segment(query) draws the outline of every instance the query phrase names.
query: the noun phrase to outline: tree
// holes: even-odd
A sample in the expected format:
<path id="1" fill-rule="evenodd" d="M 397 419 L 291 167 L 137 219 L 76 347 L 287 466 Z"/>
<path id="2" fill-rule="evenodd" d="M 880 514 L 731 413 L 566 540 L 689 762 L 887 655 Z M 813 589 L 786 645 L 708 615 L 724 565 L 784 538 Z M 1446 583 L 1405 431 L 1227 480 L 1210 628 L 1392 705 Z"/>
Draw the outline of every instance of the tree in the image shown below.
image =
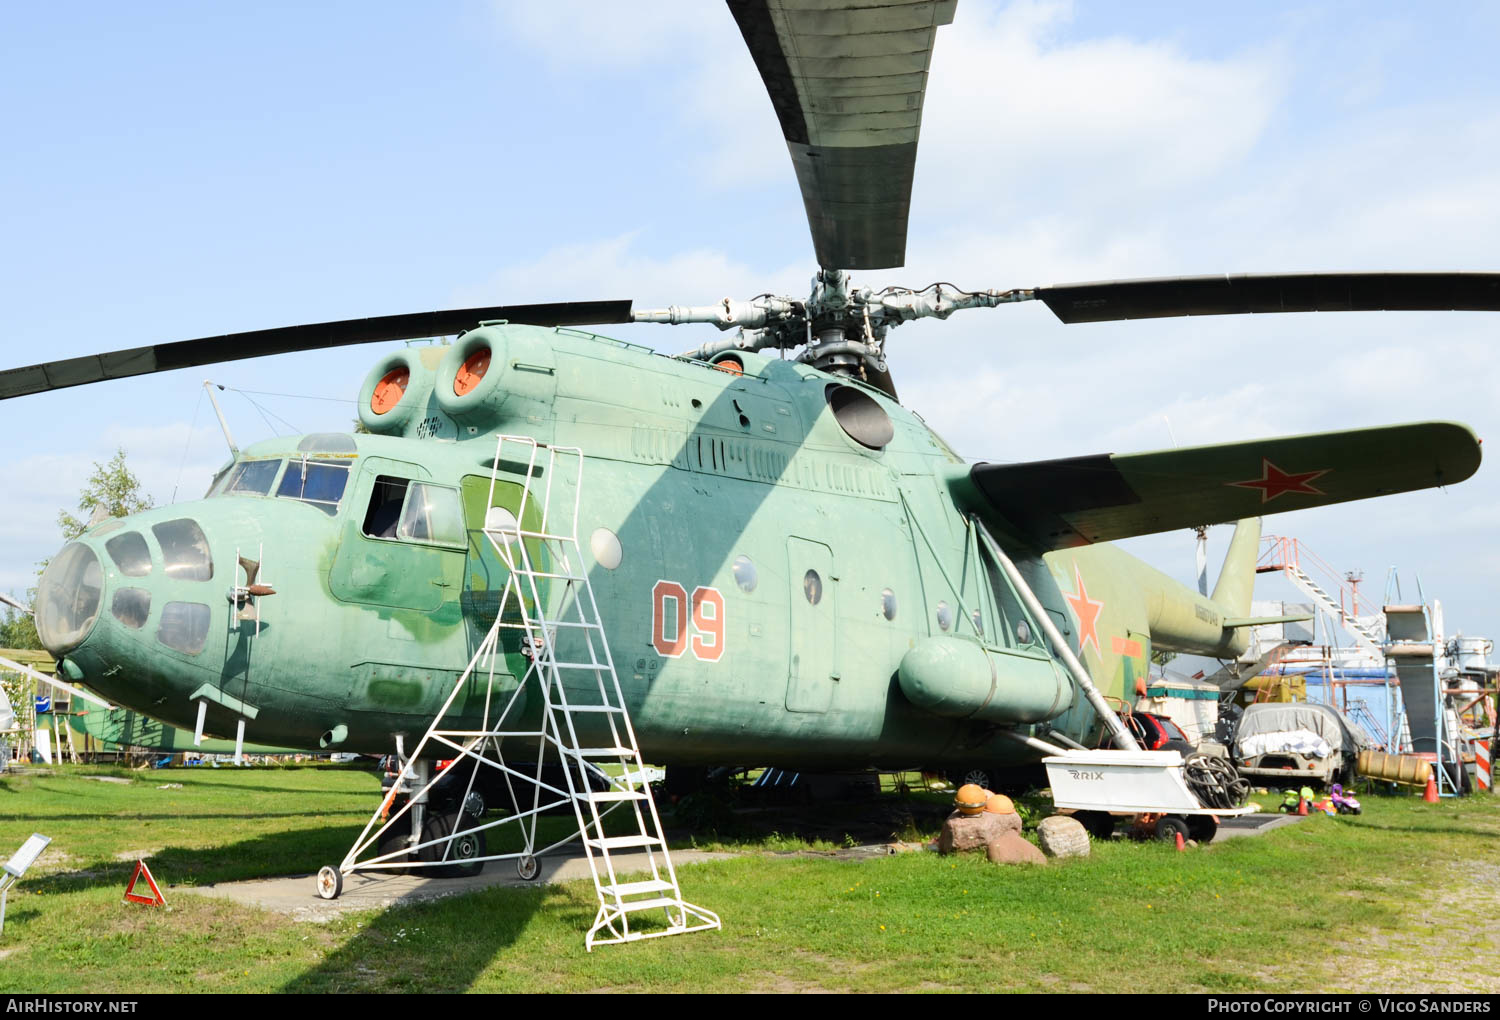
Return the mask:
<path id="1" fill-rule="evenodd" d="M 77 538 L 88 526 L 93 515 L 101 510 L 105 516 L 125 516 L 153 507 L 151 497 L 141 492 L 140 482 L 125 464 L 126 451 L 121 447 L 108 463 L 95 462 L 93 472 L 80 494 L 77 509 L 86 516 L 81 519 L 65 511 L 60 511 L 57 520 L 66 542 Z M 37 649 L 42 648 L 33 617 L 7 607 L 4 616 L 0 618 L 0 648 Z M 27 593 L 26 602 L 35 608 L 38 589 L 32 586 Z M 36 566 L 39 579 L 48 561 L 44 560 Z"/>
<path id="2" fill-rule="evenodd" d="M 122 517 L 151 508 L 153 504 L 151 497 L 140 490 L 140 482 L 125 464 L 126 451 L 120 447 L 113 458 L 106 465 L 95 461 L 94 470 L 80 495 L 78 509 L 86 515 L 81 519 L 61 510 L 57 519 L 65 540 L 71 541 L 79 536 L 88 526 L 93 515 L 101 511 L 107 517 Z"/>

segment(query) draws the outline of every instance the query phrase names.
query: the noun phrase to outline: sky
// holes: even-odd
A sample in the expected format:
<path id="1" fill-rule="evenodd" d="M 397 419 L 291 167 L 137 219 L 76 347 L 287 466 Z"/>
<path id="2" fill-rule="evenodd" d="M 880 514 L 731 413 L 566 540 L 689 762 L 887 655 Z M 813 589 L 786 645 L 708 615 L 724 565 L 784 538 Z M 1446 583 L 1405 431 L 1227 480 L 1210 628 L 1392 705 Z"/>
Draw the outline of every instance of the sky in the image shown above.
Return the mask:
<path id="1" fill-rule="evenodd" d="M 630 298 L 645 308 L 775 292 L 803 297 L 815 264 L 790 161 L 771 107 L 729 12 L 703 0 L 397 3 L 268 3 L 246 6 L 142 2 L 0 6 L 0 368 L 238 330 L 475 304 Z M 1500 7 L 1492 3 L 1262 3 L 1231 11 L 1204 4 L 960 0 L 955 23 L 938 31 L 920 143 L 906 267 L 855 277 L 874 286 L 947 280 L 972 289 L 1177 274 L 1343 270 L 1493 270 L 1500 227 L 1500 79 L 1492 64 Z M 1428 419 L 1462 420 L 1483 437 L 1500 433 L 1500 317 L 1478 313 L 1376 313 L 1220 317 L 1064 326 L 1036 303 L 901 326 L 887 344 L 901 398 L 969 459 L 1012 461 L 1140 450 Z M 277 433 L 348 429 L 360 381 L 384 349 L 377 345 L 224 364 L 0 402 L 0 591 L 23 592 L 61 541 L 55 516 L 72 505 L 93 464 L 121 448 L 156 502 L 198 498 L 226 451 L 200 383 L 212 377 L 239 445 Z M 1361 569 L 1377 594 L 1394 564 L 1405 588 L 1443 599 L 1449 632 L 1500 635 L 1500 468 L 1490 464 L 1456 487 L 1268 518 L 1266 532 L 1296 537 L 1340 570 Z M 1133 552 L 1186 581 L 1193 576 L 1193 536 L 1183 532 L 1127 542 Z M 718 335 L 709 328 L 643 325 L 600 330 L 673 353 Z M 1210 531 L 1210 568 L 1216 571 L 1230 528 Z M 1258 598 L 1297 597 L 1268 574 Z"/>

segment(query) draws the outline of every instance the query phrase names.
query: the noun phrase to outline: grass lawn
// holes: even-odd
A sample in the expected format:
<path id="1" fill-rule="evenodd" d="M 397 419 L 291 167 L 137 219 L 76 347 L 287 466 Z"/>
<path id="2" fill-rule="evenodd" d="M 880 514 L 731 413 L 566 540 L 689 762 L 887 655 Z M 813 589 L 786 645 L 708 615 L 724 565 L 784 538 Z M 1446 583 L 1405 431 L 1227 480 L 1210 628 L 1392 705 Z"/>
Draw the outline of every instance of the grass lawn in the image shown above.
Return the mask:
<path id="1" fill-rule="evenodd" d="M 1500 939 L 1493 922 L 1500 899 L 1500 803 L 1485 796 L 1427 806 L 1416 797 L 1365 797 L 1364 816 L 1315 818 L 1271 833 L 1182 854 L 1159 844 L 1096 843 L 1092 857 L 1037 867 L 1000 868 L 975 855 L 944 859 L 924 852 L 851 860 L 826 852 L 786 853 L 808 843 L 764 811 L 732 839 L 698 839 L 745 850 L 740 857 L 681 869 L 686 898 L 720 913 L 725 930 L 584 951 L 582 938 L 596 910 L 590 883 L 506 889 L 311 923 L 192 894 L 191 885 L 312 871 L 341 858 L 379 796 L 373 773 L 344 768 L 177 769 L 131 773 L 86 767 L 0 778 L 0 855 L 7 855 L 34 830 L 54 837 L 50 848 L 12 893 L 0 949 L 0 992 L 291 991 L 846 991 L 922 990 L 989 991 L 1500 991 L 1493 963 Z M 120 901 L 139 853 L 145 853 L 172 906 L 165 912 Z"/>

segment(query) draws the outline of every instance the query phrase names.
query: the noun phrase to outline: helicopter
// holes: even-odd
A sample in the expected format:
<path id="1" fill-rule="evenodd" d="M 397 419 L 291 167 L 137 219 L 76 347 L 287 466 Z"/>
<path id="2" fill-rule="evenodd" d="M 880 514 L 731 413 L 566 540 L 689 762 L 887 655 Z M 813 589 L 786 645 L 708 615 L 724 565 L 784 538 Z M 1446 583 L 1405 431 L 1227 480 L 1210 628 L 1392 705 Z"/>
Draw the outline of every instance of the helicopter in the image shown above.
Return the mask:
<path id="1" fill-rule="evenodd" d="M 478 646 L 504 573 L 475 536 L 496 506 L 518 513 L 530 479 L 494 455 L 498 432 L 584 450 L 586 484 L 578 490 L 589 568 L 645 753 L 670 768 L 731 762 L 816 767 L 921 767 L 995 774 L 1036 761 L 1017 733 L 1094 744 L 1109 726 L 1060 659 L 1076 656 L 1105 696 L 1125 696 L 1156 649 L 1232 655 L 1244 641 L 1260 515 L 1458 483 L 1479 468 L 1479 444 L 1464 426 L 1429 423 L 1141 453 L 1007 464 L 966 464 L 899 399 L 886 345 L 904 323 L 1037 300 L 1067 323 L 1260 312 L 1500 308 L 1497 274 L 1338 274 L 1179 278 L 966 291 L 950 286 L 865 288 L 853 277 L 901 265 L 927 70 L 953 3 L 894 4 L 805 15 L 783 4 L 732 2 L 729 7 L 768 91 L 804 198 L 818 267 L 809 292 L 649 310 L 622 300 L 499 305 L 261 330 L 48 362 L 0 373 L 0 399 L 228 360 L 360 343 L 456 335 L 454 343 L 391 352 L 370 368 L 357 403 L 366 434 L 317 433 L 273 439 L 235 451 L 203 499 L 99 523 L 54 558 L 40 589 L 38 627 L 69 678 L 171 724 L 227 736 L 240 726 L 258 742 L 379 753 L 424 728 Z M 1229 521 L 1241 521 L 1215 592 L 1196 593 L 1107 544 L 1116 539 Z M 582 329 L 643 321 L 721 329 L 674 359 Z M 874 75 L 888 91 L 860 94 Z"/>

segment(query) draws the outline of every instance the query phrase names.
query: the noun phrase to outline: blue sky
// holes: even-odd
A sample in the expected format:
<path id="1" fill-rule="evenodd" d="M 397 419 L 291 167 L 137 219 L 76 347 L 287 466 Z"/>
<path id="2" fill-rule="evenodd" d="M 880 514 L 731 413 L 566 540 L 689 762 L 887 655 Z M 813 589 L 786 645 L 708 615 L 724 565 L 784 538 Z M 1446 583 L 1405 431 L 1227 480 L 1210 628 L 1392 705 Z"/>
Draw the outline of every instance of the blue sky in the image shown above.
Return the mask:
<path id="1" fill-rule="evenodd" d="M 729 14 L 716 3 L 472 3 L 9 5 L 0 10 L 0 293 L 3 366 L 243 329 L 488 302 L 629 297 L 646 306 L 803 291 L 814 265 L 799 197 L 774 117 Z M 1491 51 L 1500 23 L 1495 4 L 1261 4 L 1230 12 L 1205 4 L 961 3 L 955 24 L 938 33 L 917 174 L 907 269 L 872 274 L 870 281 L 996 287 L 1161 274 L 1336 269 L 1493 270 L 1500 223 L 1500 86 Z M 1500 432 L 1500 318 L 1473 313 L 1268 316 L 1061 327 L 1040 307 L 1013 307 L 906 326 L 892 336 L 892 363 L 903 397 L 970 458 L 1013 460 L 1140 449 L 1430 418 L 1465 420 L 1483 436 Z M 0 403 L 0 470 L 13 483 L 0 524 L 0 590 L 24 591 L 35 561 L 56 551 L 55 512 L 73 500 L 91 464 L 122 444 L 157 500 L 196 497 L 224 452 L 198 388 L 205 375 L 234 388 L 298 396 L 254 398 L 300 431 L 348 427 L 358 386 L 377 347 L 235 363 Z M 1499 634 L 1500 485 L 1493 464 L 1456 488 L 1270 519 L 1266 530 L 1300 537 L 1335 565 L 1381 579 L 1393 563 L 1444 600 L 1451 629 Z M 1191 536 L 1176 534 L 1132 543 L 1138 553 L 1183 578 L 1192 574 Z M 643 326 L 611 332 L 672 352 L 704 339 L 693 329 Z M 225 409 L 241 444 L 271 433 L 245 395 L 229 393 Z M 1229 530 L 1214 530 L 1214 564 Z"/>

